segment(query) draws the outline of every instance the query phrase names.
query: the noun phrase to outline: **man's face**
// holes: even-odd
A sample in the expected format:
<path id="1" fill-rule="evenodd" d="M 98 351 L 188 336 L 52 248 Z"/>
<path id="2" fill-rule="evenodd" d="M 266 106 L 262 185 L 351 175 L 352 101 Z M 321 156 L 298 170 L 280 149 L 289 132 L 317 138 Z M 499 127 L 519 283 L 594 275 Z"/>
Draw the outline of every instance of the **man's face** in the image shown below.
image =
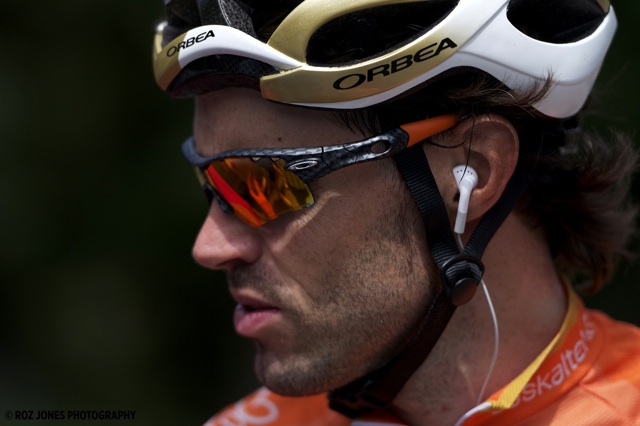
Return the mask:
<path id="1" fill-rule="evenodd" d="M 259 228 L 251 228 L 232 215 L 223 213 L 217 203 L 213 203 L 194 246 L 194 257 L 203 267 L 226 270 L 230 290 L 238 305 L 234 319 L 237 333 L 255 341 L 257 349 L 255 368 L 260 381 L 275 392 L 288 395 L 304 395 L 337 388 L 384 364 L 402 347 L 425 312 L 432 293 L 423 229 L 417 212 L 391 160 L 381 160 L 340 170 L 310 184 L 316 201 L 313 206 L 278 218 Z M 199 154 L 209 155 L 236 148 L 265 148 L 318 146 L 357 141 L 363 138 L 338 122 L 332 113 L 280 105 L 263 100 L 257 92 L 241 89 L 225 89 L 199 97 L 196 102 L 195 137 Z"/>

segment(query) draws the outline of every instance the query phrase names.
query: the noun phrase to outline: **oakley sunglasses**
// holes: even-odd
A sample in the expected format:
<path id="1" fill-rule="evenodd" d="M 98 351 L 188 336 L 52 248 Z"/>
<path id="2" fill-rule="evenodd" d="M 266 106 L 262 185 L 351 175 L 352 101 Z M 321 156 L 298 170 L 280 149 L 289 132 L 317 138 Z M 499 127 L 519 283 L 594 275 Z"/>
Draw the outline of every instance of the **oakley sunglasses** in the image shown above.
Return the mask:
<path id="1" fill-rule="evenodd" d="M 252 227 L 258 227 L 284 214 L 297 211 L 313 205 L 314 197 L 308 184 L 336 170 L 365 162 L 387 158 L 428 138 L 453 127 L 457 121 L 457 114 L 447 114 L 409 123 L 364 140 L 345 144 L 309 148 L 249 149 L 229 150 L 206 158 L 197 153 L 194 137 L 187 139 L 181 147 L 187 161 L 194 166 L 198 178 L 206 193 L 209 203 L 216 199 L 224 212 L 233 214 Z"/>

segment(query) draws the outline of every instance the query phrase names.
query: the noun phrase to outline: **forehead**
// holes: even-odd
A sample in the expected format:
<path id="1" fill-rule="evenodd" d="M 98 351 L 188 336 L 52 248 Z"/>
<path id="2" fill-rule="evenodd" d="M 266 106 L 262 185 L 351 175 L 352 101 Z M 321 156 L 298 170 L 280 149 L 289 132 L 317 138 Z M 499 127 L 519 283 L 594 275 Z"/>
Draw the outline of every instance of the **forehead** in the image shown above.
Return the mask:
<path id="1" fill-rule="evenodd" d="M 253 90 L 240 88 L 228 88 L 201 95 L 196 98 L 194 134 L 198 151 L 203 155 L 212 155 L 226 150 L 244 148 L 270 148 L 322 146 L 355 141 L 362 138 L 341 124 L 333 112 L 280 104 L 263 99 L 259 93 Z"/>

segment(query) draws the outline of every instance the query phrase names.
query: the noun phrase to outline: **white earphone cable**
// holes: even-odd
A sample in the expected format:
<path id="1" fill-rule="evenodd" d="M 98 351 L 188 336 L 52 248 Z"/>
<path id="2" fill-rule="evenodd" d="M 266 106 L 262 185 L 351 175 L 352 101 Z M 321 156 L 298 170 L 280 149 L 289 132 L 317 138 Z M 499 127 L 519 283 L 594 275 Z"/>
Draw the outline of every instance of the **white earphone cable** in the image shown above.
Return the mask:
<path id="1" fill-rule="evenodd" d="M 481 281 L 482 288 L 486 297 L 488 306 L 492 317 L 493 326 L 494 330 L 494 345 L 492 357 L 484 382 L 477 399 L 476 403 L 479 404 L 482 402 L 484 395 L 487 386 L 495 366 L 497 359 L 498 352 L 499 348 L 499 335 L 498 324 L 496 315 L 495 310 L 487 286 L 483 279 Z"/>
<path id="2" fill-rule="evenodd" d="M 485 379 L 479 393 L 476 404 L 480 404 L 482 402 L 485 391 L 495 366 L 499 349 L 499 331 L 497 318 L 493 304 L 485 281 L 481 278 L 481 285 L 487 301 L 493 324 L 494 342 L 493 353 Z M 456 234 L 458 244 L 461 251 L 462 251 L 464 246 L 460 234 Z"/>

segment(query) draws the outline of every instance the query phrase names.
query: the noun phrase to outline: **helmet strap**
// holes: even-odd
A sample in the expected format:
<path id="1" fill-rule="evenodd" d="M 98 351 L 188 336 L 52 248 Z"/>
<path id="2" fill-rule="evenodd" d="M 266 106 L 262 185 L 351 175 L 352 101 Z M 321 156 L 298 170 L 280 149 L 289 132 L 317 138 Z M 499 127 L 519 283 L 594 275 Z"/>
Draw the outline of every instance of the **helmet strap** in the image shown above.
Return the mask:
<path id="1" fill-rule="evenodd" d="M 484 272 L 484 266 L 480 260 L 490 240 L 526 189 L 530 180 L 519 164 L 500 199 L 482 218 L 462 252 L 456 242 L 445 206 L 429 166 L 422 144 L 417 144 L 393 157 L 396 164 L 416 203 L 424 223 L 427 242 L 432 256 L 440 271 L 441 286 L 416 334 L 406 347 L 385 366 L 331 392 L 329 396 L 331 408 L 347 416 L 354 418 L 376 409 L 388 406 L 404 385 L 430 353 L 458 306 L 467 302 L 472 298 Z"/>

